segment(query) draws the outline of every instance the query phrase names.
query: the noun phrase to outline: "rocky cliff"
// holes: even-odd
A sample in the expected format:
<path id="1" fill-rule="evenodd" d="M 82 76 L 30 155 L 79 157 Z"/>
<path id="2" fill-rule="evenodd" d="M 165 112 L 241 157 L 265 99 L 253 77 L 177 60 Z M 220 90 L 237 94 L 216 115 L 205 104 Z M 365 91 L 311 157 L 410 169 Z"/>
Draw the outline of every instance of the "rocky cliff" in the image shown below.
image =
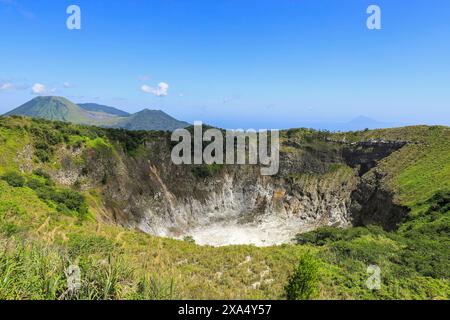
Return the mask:
<path id="1" fill-rule="evenodd" d="M 50 172 L 55 180 L 62 184 L 72 185 L 78 184 L 86 190 L 100 186 L 103 211 L 107 213 L 105 218 L 127 227 L 162 236 L 176 237 L 193 236 L 200 244 L 252 243 L 262 245 L 286 242 L 299 232 L 306 231 L 325 225 L 343 227 L 351 225 L 379 224 L 390 231 L 408 214 L 406 209 L 393 203 L 390 191 L 384 188 L 382 174 L 377 166 L 377 162 L 404 146 L 407 142 L 392 142 L 380 141 L 350 144 L 323 139 L 305 140 L 284 138 L 280 161 L 280 173 L 274 177 L 261 176 L 259 167 L 247 165 L 239 166 L 206 166 L 174 165 L 170 158 L 171 143 L 168 134 L 159 133 L 144 141 L 137 151 L 129 155 L 119 141 L 113 141 L 113 145 L 93 148 L 82 145 L 74 147 L 62 146 L 60 151 L 61 167 Z M 83 159 L 81 166 L 78 157 Z"/>

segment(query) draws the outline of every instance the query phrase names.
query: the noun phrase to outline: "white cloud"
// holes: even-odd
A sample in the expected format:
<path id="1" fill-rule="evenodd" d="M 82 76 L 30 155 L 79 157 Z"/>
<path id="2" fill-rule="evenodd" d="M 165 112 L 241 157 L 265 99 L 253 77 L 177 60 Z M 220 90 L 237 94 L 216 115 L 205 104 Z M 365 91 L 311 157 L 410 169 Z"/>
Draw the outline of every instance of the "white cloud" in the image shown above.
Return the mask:
<path id="1" fill-rule="evenodd" d="M 9 90 L 14 88 L 13 84 L 9 82 L 5 82 L 5 83 L 0 84 L 0 91 L 4 91 Z"/>
<path id="2" fill-rule="evenodd" d="M 35 94 L 42 94 L 46 92 L 46 90 L 45 85 L 39 83 L 35 83 L 32 87 L 32 93 Z"/>
<path id="3" fill-rule="evenodd" d="M 164 97 L 168 95 L 168 91 L 169 87 L 168 83 L 162 82 L 157 85 L 159 86 L 155 88 L 144 84 L 144 85 L 141 86 L 141 91 L 152 94 L 159 97 Z"/>
<path id="4" fill-rule="evenodd" d="M 63 84 L 64 88 L 73 88 L 74 87 L 72 83 L 68 82 L 64 82 Z"/>

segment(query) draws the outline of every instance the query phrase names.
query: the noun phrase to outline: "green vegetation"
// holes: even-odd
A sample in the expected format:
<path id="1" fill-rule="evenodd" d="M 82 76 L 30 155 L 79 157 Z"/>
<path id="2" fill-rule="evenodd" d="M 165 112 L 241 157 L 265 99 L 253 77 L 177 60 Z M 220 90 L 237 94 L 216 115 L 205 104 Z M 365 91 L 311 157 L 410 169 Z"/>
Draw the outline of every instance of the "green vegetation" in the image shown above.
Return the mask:
<path id="1" fill-rule="evenodd" d="M 109 140 L 113 141 L 118 142 L 128 155 L 132 156 L 137 154 L 139 150 L 147 139 L 155 136 L 155 133 L 150 132 L 146 131 L 130 131 L 122 129 L 111 129 L 105 132 Z"/>
<path id="2" fill-rule="evenodd" d="M 298 142 L 305 142 L 309 143 L 324 140 L 329 137 L 331 136 L 331 132 L 326 130 L 322 130 L 320 131 L 312 129 L 305 128 L 302 128 L 298 129 L 290 129 L 282 132 L 280 138 L 285 139 L 294 140 Z"/>
<path id="3" fill-rule="evenodd" d="M 189 126 L 187 122 L 179 121 L 159 110 L 144 110 L 132 115 L 112 107 L 88 103 L 88 104 L 77 105 L 67 99 L 62 97 L 49 96 L 47 97 L 37 97 L 31 100 L 6 114 L 8 116 L 24 116 L 55 121 L 71 122 L 76 124 L 91 125 L 106 127 L 123 128 L 129 130 L 164 130 L 171 131 Z M 39 155 L 47 162 L 44 151 L 40 150 Z"/>
<path id="4" fill-rule="evenodd" d="M 191 236 L 185 236 L 183 239 L 183 241 L 193 244 L 195 244 L 195 239 Z"/>
<path id="5" fill-rule="evenodd" d="M 16 187 L 23 187 L 25 184 L 25 179 L 23 176 L 16 172 L 10 172 L 1 176 L 0 178 L 5 181 L 11 186 Z"/>
<path id="6" fill-rule="evenodd" d="M 3 121 L 0 117 L 0 144 L 1 148 L 0 165 L 0 174 L 10 171 L 19 170 L 19 167 L 28 161 L 29 154 L 24 147 L 30 144 L 30 137 L 25 128 L 29 121 L 26 121 L 18 119 L 8 119 L 8 121 Z M 15 123 L 19 123 L 17 127 Z"/>
<path id="7" fill-rule="evenodd" d="M 102 113 L 104 113 L 119 116 L 126 117 L 130 115 L 129 113 L 123 111 L 116 108 L 103 105 L 101 105 L 93 103 L 86 103 L 80 104 L 79 102 L 78 106 L 87 111 Z"/>
<path id="8" fill-rule="evenodd" d="M 27 116 L 44 119 L 55 121 L 69 121 L 78 123 L 82 123 L 85 117 L 81 109 L 77 105 L 62 97 L 37 97 L 6 114 L 9 116 L 12 115 L 18 115 Z"/>
<path id="9" fill-rule="evenodd" d="M 417 204 L 427 200 L 439 191 L 450 189 L 450 128 L 439 126 L 415 126 L 408 127 L 334 134 L 332 138 L 336 140 L 344 140 L 348 142 L 354 142 L 371 140 L 408 141 L 414 143 L 404 147 L 387 158 L 381 161 L 380 167 L 386 175 L 386 182 L 390 188 L 394 191 L 398 202 L 406 205 L 414 210 Z"/>
<path id="10" fill-rule="evenodd" d="M 397 232 L 386 232 L 375 226 L 345 229 L 338 229 L 327 227 L 304 234 L 299 234 L 296 238 L 297 243 L 303 245 L 313 245 L 321 248 L 319 256 L 330 264 L 334 264 L 346 274 L 355 274 L 355 270 L 363 278 L 363 269 L 354 268 L 359 265 L 366 266 L 373 264 L 381 266 L 383 282 L 381 292 L 374 292 L 375 297 L 399 299 L 407 291 L 407 298 L 418 299 L 425 299 L 429 295 L 436 298 L 450 298 L 449 284 L 450 272 L 449 264 L 450 258 L 450 192 L 440 192 L 431 198 L 426 204 L 428 208 L 405 222 Z"/>
<path id="11" fill-rule="evenodd" d="M 319 152 L 328 147 L 324 139 L 359 141 L 372 139 L 403 140 L 420 142 L 406 146 L 380 162 L 379 167 L 385 174 L 383 183 L 396 194 L 395 202 L 411 209 L 411 216 L 395 232 L 386 232 L 376 226 L 341 229 L 327 227 L 296 236 L 296 244 L 259 248 L 253 246 L 203 247 L 197 245 L 188 237 L 180 241 L 151 236 L 114 225 L 103 210 L 102 188 L 112 177 L 94 173 L 97 184 L 84 183 L 83 179 L 62 184 L 55 178 L 61 168 L 91 170 L 89 162 L 102 163 L 108 169 L 115 156 L 127 154 L 129 161 L 138 161 L 145 143 L 168 142 L 168 135 L 164 133 L 107 129 L 18 117 L 0 118 L 0 299 L 239 299 L 449 299 L 450 223 L 450 129 L 443 127 L 417 127 L 334 134 L 303 129 L 282 133 L 282 138 L 311 148 L 309 152 Z M 330 184 L 355 183 L 353 170 L 345 165 L 330 164 L 323 175 L 298 174 L 287 178 L 293 184 L 303 184 L 320 181 Z M 381 290 L 370 290 L 366 287 L 367 267 L 373 263 L 381 268 Z M 68 292 L 66 269 L 73 264 L 81 269 L 81 290 Z M 194 166 L 192 174 L 199 178 L 213 176 L 221 172 L 222 166 Z M 288 145 L 286 152 L 295 147 Z"/>
<path id="12" fill-rule="evenodd" d="M 49 161 L 52 157 L 55 151 L 55 146 L 59 144 L 63 141 L 63 135 L 59 132 L 55 130 L 46 130 L 46 128 L 41 125 L 31 125 L 30 131 L 34 138 L 35 155 L 38 159 L 40 161 L 44 163 Z"/>
<path id="13" fill-rule="evenodd" d="M 197 178 L 203 179 L 205 178 L 212 177 L 216 175 L 222 171 L 224 167 L 224 165 L 218 164 L 213 164 L 209 165 L 203 164 L 205 165 L 200 165 L 194 166 L 191 170 L 192 174 Z"/>
<path id="14" fill-rule="evenodd" d="M 128 130 L 152 130 L 171 131 L 189 126 L 189 123 L 181 121 L 179 121 L 160 110 L 151 110 L 145 109 L 135 114 L 122 118 L 118 121 L 110 126 L 116 128 L 122 128 Z"/>
<path id="15" fill-rule="evenodd" d="M 125 291 L 130 287 L 137 287 L 142 286 L 142 281 L 129 285 L 126 281 L 132 281 L 132 272 L 125 262 L 118 257 L 110 256 L 104 261 L 97 261 L 93 259 L 86 259 L 79 263 L 82 276 L 81 289 L 75 292 L 69 292 L 67 285 L 67 267 L 73 263 L 62 249 L 53 245 L 24 244 L 13 242 L 0 254 L 0 299 L 48 299 L 52 300 L 61 299 L 107 299 L 124 299 L 128 298 L 141 299 L 151 298 L 155 299 L 166 298 L 166 292 L 160 293 L 163 289 L 151 287 L 151 289 L 137 289 L 131 294 Z"/>
<path id="16" fill-rule="evenodd" d="M 317 293 L 319 281 L 319 265 L 317 261 L 311 254 L 306 254 L 300 258 L 298 265 L 289 279 L 287 284 L 285 288 L 286 296 L 288 300 L 310 300 Z"/>
<path id="17" fill-rule="evenodd" d="M 85 197 L 78 192 L 68 189 L 57 188 L 49 178 L 45 178 L 46 175 L 41 171 L 40 172 L 41 176 L 31 177 L 27 180 L 23 175 L 15 172 L 11 172 L 3 175 L 0 178 L 6 182 L 12 187 L 20 188 L 25 186 L 33 190 L 39 198 L 49 205 L 55 207 L 59 212 L 71 215 L 75 215 L 82 219 L 86 218 L 88 214 L 88 206 Z"/>

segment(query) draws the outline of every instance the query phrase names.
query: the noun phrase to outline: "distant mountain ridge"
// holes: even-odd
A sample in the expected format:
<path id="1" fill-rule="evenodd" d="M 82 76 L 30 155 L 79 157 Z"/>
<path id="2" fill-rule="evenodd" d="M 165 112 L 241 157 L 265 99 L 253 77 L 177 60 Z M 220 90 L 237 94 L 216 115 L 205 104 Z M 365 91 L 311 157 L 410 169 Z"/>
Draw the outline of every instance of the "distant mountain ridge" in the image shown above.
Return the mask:
<path id="1" fill-rule="evenodd" d="M 83 109 L 88 111 L 97 112 L 102 112 L 123 117 L 126 117 L 130 115 L 130 113 L 121 110 L 114 107 L 107 106 L 94 103 L 81 103 L 83 104 L 78 103 L 77 105 L 79 106 Z"/>
<path id="2" fill-rule="evenodd" d="M 343 129 L 346 130 L 362 130 L 367 128 L 368 129 L 374 129 L 385 128 L 390 126 L 390 124 L 382 122 L 362 115 L 360 115 L 347 123 L 345 128 Z"/>
<path id="3" fill-rule="evenodd" d="M 177 120 L 164 112 L 160 110 L 153 110 L 145 109 L 135 114 L 131 114 L 113 107 L 92 103 L 76 104 L 63 97 L 47 96 L 41 96 L 33 99 L 13 110 L 5 114 L 5 116 L 18 115 L 27 116 L 35 118 L 41 118 L 54 121 L 61 121 L 87 125 L 92 125 L 104 127 L 119 128 L 130 130 L 149 130 L 170 131 L 191 126 L 186 122 Z"/>
<path id="4" fill-rule="evenodd" d="M 149 130 L 145 128 L 150 126 L 155 130 L 166 130 L 171 131 L 175 130 L 179 128 L 184 128 L 190 126 L 189 123 L 180 121 L 172 117 L 164 112 L 160 110 L 153 110 L 145 109 L 137 113 L 133 114 L 128 117 L 122 119 L 116 124 L 111 127 L 116 128 L 123 128 L 129 130 Z"/>
<path id="5" fill-rule="evenodd" d="M 21 115 L 33 117 L 43 118 L 54 121 L 63 121 L 80 123 L 87 116 L 85 111 L 78 106 L 67 99 L 62 97 L 38 97 L 33 99 L 13 110 L 5 114 L 5 116 L 16 115 Z"/>

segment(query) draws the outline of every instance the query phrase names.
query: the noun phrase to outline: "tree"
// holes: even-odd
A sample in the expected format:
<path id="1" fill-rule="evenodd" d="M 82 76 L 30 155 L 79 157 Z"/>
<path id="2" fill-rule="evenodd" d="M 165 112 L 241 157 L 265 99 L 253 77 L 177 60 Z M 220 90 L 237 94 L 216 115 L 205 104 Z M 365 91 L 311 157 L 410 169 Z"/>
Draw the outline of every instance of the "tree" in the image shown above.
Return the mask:
<path id="1" fill-rule="evenodd" d="M 286 286 L 285 285 L 285 290 L 286 296 L 288 300 L 308 300 L 313 298 L 317 291 L 318 284 L 319 264 L 315 257 L 312 254 L 308 253 L 301 257 L 298 264 L 293 273 L 290 277 Z"/>

